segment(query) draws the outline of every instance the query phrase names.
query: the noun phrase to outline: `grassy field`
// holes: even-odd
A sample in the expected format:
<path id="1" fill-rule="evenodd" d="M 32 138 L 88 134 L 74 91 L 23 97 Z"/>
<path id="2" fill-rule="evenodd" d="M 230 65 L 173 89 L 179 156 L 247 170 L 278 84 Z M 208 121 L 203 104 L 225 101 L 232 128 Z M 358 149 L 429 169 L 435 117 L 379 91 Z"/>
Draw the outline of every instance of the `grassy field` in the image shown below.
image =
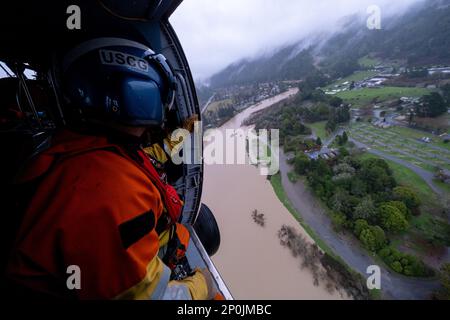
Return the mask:
<path id="1" fill-rule="evenodd" d="M 337 85 L 341 85 L 346 82 L 350 82 L 355 81 L 355 82 L 364 80 L 370 78 L 371 78 L 378 74 L 378 72 L 376 71 L 356 71 L 355 73 L 345 78 L 339 80 L 326 87 L 327 89 L 331 89 L 335 86 Z"/>
<path id="2" fill-rule="evenodd" d="M 380 88 L 365 88 L 358 90 L 347 91 L 341 92 L 335 95 L 341 98 L 348 103 L 350 103 L 355 107 L 361 107 L 373 103 L 381 102 L 394 99 L 398 99 L 404 96 L 413 97 L 420 97 L 429 93 L 430 90 L 423 88 L 390 87 L 384 87 Z"/>
<path id="3" fill-rule="evenodd" d="M 378 63 L 379 65 L 380 61 L 376 59 L 366 56 L 364 57 L 359 59 L 358 62 L 361 67 L 370 68 L 375 67 Z"/>
<path id="4" fill-rule="evenodd" d="M 326 127 L 327 121 L 321 121 L 323 122 L 318 122 L 311 124 L 307 124 L 307 126 L 311 128 L 315 134 L 316 136 L 320 137 L 323 142 L 329 135 L 326 129 Z"/>
<path id="5" fill-rule="evenodd" d="M 448 193 L 449 196 L 450 194 L 450 185 L 443 182 L 439 180 L 435 179 L 434 182 L 437 186 L 438 186 L 443 190 Z"/>
<path id="6" fill-rule="evenodd" d="M 409 128 L 401 127 L 394 127 L 389 130 L 410 138 L 415 139 L 420 139 L 424 137 L 429 137 L 432 141 L 431 145 L 435 145 L 450 150 L 450 143 L 444 143 L 441 138 L 438 137 L 430 133 L 428 133 L 421 131 Z"/>
<path id="7" fill-rule="evenodd" d="M 441 141 L 438 137 L 416 130 L 407 128 L 394 127 L 389 129 L 381 129 L 366 123 L 359 123 L 351 127 L 350 133 L 352 137 L 370 147 L 381 151 L 411 163 L 433 173 L 436 167 L 444 168 L 450 170 L 450 152 L 447 151 L 450 146 Z M 426 144 L 419 141 L 423 136 L 428 136 L 434 139 L 432 144 Z M 445 148 L 445 150 L 434 149 L 437 146 Z"/>

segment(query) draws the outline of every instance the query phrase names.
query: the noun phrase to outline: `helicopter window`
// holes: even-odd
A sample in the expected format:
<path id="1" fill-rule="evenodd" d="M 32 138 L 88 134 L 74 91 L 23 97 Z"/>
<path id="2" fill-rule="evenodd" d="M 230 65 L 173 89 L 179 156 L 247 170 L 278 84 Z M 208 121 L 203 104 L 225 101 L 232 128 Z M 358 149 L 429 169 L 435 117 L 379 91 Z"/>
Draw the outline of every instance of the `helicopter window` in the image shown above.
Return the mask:
<path id="1" fill-rule="evenodd" d="M 37 79 L 38 73 L 28 64 L 24 64 L 22 73 L 19 71 L 13 72 L 11 68 L 5 62 L 0 62 L 0 130 L 33 129 L 50 129 L 54 127 L 53 114 L 51 108 L 52 104 L 52 96 L 47 82 L 42 80 Z"/>
<path id="2" fill-rule="evenodd" d="M 0 61 L 0 79 L 3 78 L 7 78 L 16 76 L 14 74 L 4 62 Z"/>
<path id="3" fill-rule="evenodd" d="M 25 77 L 29 80 L 36 80 L 37 73 L 35 73 L 37 72 L 31 69 L 27 68 L 24 71 L 24 73 Z"/>
<path id="4" fill-rule="evenodd" d="M 0 61 L 0 79 L 3 78 L 9 78 L 16 77 L 15 73 L 2 61 Z M 24 71 L 25 78 L 29 80 L 35 80 L 37 75 L 37 72 L 31 68 L 28 64 L 25 64 L 26 67 Z"/>

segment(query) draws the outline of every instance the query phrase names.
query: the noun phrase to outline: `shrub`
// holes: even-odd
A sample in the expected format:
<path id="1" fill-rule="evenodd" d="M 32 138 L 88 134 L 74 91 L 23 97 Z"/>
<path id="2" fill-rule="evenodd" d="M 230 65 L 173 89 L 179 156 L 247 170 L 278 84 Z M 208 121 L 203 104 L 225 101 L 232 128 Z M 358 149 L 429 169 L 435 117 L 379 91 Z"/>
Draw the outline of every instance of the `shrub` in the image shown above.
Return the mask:
<path id="1" fill-rule="evenodd" d="M 400 201 L 391 201 L 387 203 L 387 204 L 396 208 L 402 213 L 405 218 L 409 218 L 410 216 L 410 211 L 407 207 L 404 202 Z"/>
<path id="2" fill-rule="evenodd" d="M 376 208 L 372 199 L 370 196 L 366 196 L 368 197 L 363 198 L 361 202 L 357 205 L 353 213 L 353 218 L 359 219 L 363 219 L 372 221 L 376 216 L 377 212 Z"/>
<path id="3" fill-rule="evenodd" d="M 403 268 L 400 262 L 398 261 L 394 261 L 396 262 L 392 263 L 391 268 L 396 272 L 401 274 L 402 272 L 403 274 Z"/>
<path id="4" fill-rule="evenodd" d="M 375 237 L 375 244 L 376 246 L 374 251 L 378 251 L 384 247 L 386 247 L 385 246 L 387 242 L 386 236 L 384 231 L 381 227 L 377 226 L 371 226 L 370 229 L 373 234 Z"/>
<path id="5" fill-rule="evenodd" d="M 387 230 L 396 233 L 404 231 L 409 227 L 409 225 L 405 217 L 400 210 L 393 206 L 388 204 L 382 204 L 379 209 L 379 217 L 383 227 Z"/>
<path id="6" fill-rule="evenodd" d="M 359 238 L 361 234 L 362 231 L 369 228 L 369 225 L 367 221 L 363 219 L 359 219 L 355 221 L 354 228 L 354 234 Z"/>
<path id="7" fill-rule="evenodd" d="M 360 236 L 360 240 L 364 247 L 369 250 L 371 251 L 375 251 L 376 245 L 376 241 L 375 237 L 371 231 L 370 229 L 365 229 L 361 232 Z"/>
<path id="8" fill-rule="evenodd" d="M 387 265 L 396 272 L 403 274 L 407 276 L 420 277 L 429 277 L 434 275 L 434 272 L 420 260 L 416 257 L 408 254 L 403 253 L 391 247 L 386 247 L 380 250 L 378 254 Z"/>
<path id="9" fill-rule="evenodd" d="M 393 191 L 393 195 L 395 200 L 401 201 L 405 203 L 405 204 L 409 209 L 413 209 L 418 208 L 421 204 L 419 197 L 415 194 L 415 192 L 410 189 L 406 187 L 395 187 Z"/>
<path id="10" fill-rule="evenodd" d="M 294 160 L 294 164 L 295 172 L 300 175 L 302 175 L 306 174 L 310 164 L 310 159 L 303 153 L 301 153 L 297 155 Z"/>
<path id="11" fill-rule="evenodd" d="M 337 230 L 341 230 L 341 229 L 345 228 L 348 222 L 346 216 L 342 213 L 338 212 L 334 212 L 331 216 L 331 219 L 334 226 Z"/>
<path id="12" fill-rule="evenodd" d="M 322 146 L 322 144 L 323 144 L 321 139 L 322 138 L 318 137 L 317 136 L 316 143 L 318 146 Z"/>
<path id="13" fill-rule="evenodd" d="M 377 226 L 370 226 L 360 232 L 360 240 L 364 246 L 365 247 L 369 250 L 373 252 L 377 252 L 378 251 L 384 247 L 386 243 L 386 239 L 384 231 L 379 227 Z"/>
<path id="14" fill-rule="evenodd" d="M 378 253 L 380 257 L 384 260 L 391 254 L 391 249 L 390 247 L 386 247 L 382 249 Z"/>

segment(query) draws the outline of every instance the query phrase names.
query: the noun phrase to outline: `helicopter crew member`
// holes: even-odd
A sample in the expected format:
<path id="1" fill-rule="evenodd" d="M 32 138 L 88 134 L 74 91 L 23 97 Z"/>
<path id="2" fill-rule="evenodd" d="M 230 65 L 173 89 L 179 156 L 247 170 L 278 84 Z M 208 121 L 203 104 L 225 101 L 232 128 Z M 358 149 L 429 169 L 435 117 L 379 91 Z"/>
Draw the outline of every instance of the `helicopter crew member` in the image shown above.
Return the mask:
<path id="1" fill-rule="evenodd" d="M 210 299 L 213 294 L 212 278 L 207 270 L 197 270 L 182 280 L 171 280 L 171 270 L 158 255 L 160 238 L 178 222 L 182 208 L 182 202 L 174 189 L 161 178 L 148 155 L 141 148 L 141 139 L 149 127 L 161 127 L 165 120 L 165 111 L 173 105 L 176 88 L 174 77 L 166 59 L 140 43 L 119 38 L 97 38 L 83 43 L 67 53 L 61 64 L 60 74 L 63 109 L 68 114 L 75 114 L 78 121 L 55 135 L 51 147 L 34 158 L 18 178 L 21 183 L 33 183 L 36 187 L 25 212 L 7 269 L 9 281 L 17 294 L 33 292 L 39 296 L 54 298 L 99 299 Z M 74 288 L 69 285 L 71 281 L 75 283 L 73 270 L 77 271 L 79 284 Z"/>

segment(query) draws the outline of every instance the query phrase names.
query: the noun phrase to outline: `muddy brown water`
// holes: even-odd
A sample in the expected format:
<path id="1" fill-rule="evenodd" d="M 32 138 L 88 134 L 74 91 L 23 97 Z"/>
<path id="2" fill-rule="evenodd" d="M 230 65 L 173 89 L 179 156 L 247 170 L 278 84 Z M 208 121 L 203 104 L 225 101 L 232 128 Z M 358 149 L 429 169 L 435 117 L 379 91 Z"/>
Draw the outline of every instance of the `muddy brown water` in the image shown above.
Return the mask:
<path id="1" fill-rule="evenodd" d="M 293 226 L 298 232 L 303 234 L 309 241 L 314 242 L 278 199 L 270 183 L 254 165 L 205 165 L 205 176 L 203 192 L 203 201 L 211 208 L 215 215 L 221 230 L 221 246 L 219 252 L 214 256 L 213 260 L 235 299 L 343 299 L 339 293 L 329 294 L 322 283 L 317 288 L 313 283 L 313 276 L 309 270 L 300 268 L 301 260 L 293 257 L 289 250 L 281 246 L 277 234 L 283 225 Z M 253 113 L 268 107 L 296 93 L 298 89 L 291 90 L 261 103 L 243 111 L 224 125 L 220 130 L 241 128 L 243 122 Z M 264 214 L 266 219 L 265 227 L 258 226 L 252 218 L 252 213 L 255 209 Z"/>

